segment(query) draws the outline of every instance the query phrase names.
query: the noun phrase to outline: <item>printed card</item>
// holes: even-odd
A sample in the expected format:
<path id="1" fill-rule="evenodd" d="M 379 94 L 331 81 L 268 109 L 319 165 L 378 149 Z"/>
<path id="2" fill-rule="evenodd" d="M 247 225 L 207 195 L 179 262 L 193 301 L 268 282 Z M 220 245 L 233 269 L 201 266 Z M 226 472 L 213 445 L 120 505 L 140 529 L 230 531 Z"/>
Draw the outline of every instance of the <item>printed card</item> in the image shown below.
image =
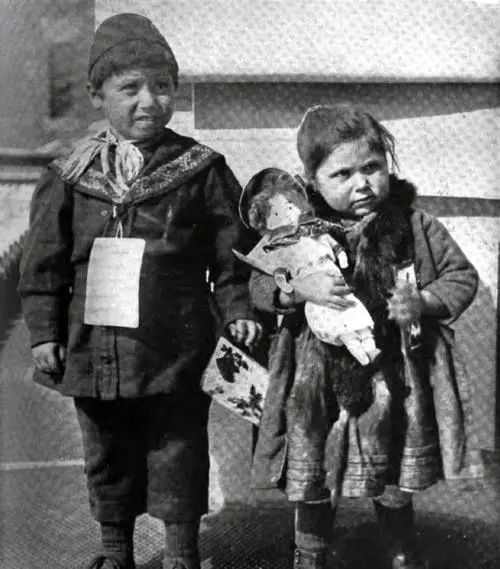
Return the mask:
<path id="1" fill-rule="evenodd" d="M 263 405 L 269 379 L 267 370 L 261 365 L 225 338 L 221 337 L 202 377 L 202 389 L 216 401 L 234 413 L 255 425 L 259 424 L 263 410 Z"/>

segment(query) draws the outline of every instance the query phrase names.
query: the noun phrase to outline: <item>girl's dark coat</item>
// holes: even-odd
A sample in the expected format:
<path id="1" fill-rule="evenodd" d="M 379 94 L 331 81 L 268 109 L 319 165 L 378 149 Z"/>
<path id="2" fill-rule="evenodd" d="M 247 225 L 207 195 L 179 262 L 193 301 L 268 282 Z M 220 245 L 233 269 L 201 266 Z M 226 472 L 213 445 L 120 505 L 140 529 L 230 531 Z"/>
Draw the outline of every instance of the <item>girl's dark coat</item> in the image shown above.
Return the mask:
<path id="1" fill-rule="evenodd" d="M 294 310 L 282 311 L 276 304 L 277 289 L 273 279 L 262 273 L 253 272 L 250 283 L 251 296 L 256 308 L 268 312 L 285 314 L 272 344 L 270 354 L 270 370 L 271 382 L 267 393 L 252 470 L 252 483 L 255 488 L 285 487 L 290 499 L 319 499 L 316 495 L 307 496 L 290 486 L 290 476 L 300 477 L 302 486 L 308 477 L 321 481 L 322 477 L 331 491 L 351 496 L 376 495 L 382 493 L 385 483 L 391 483 L 386 466 L 390 463 L 391 432 L 387 428 L 392 396 L 387 390 L 384 381 L 373 382 L 374 402 L 359 416 L 349 416 L 338 409 L 332 427 L 328 428 L 325 455 L 318 464 L 318 456 L 307 456 L 307 444 L 297 447 L 304 452 L 304 459 L 297 464 L 297 454 L 292 461 L 295 472 L 290 475 L 290 442 L 297 432 L 297 425 L 290 411 L 290 394 L 294 393 L 295 383 L 326 371 L 317 370 L 316 362 L 306 363 L 305 378 L 300 378 L 299 360 L 302 356 L 303 343 L 309 332 L 300 306 Z M 406 379 L 411 394 L 405 401 L 406 414 L 414 416 L 413 426 L 422 431 L 414 437 L 421 443 L 406 451 L 407 468 L 402 485 L 412 490 L 422 489 L 442 477 L 456 476 L 466 469 L 473 474 L 475 457 L 470 453 L 472 413 L 468 381 L 456 350 L 452 324 L 473 300 L 477 286 L 477 273 L 442 224 L 429 214 L 409 208 L 409 223 L 413 235 L 414 261 L 418 287 L 432 292 L 447 307 L 449 318 L 439 321 L 429 318 L 423 320 L 423 333 L 433 346 L 433 352 L 426 362 L 429 388 L 424 388 L 411 378 Z M 394 177 L 391 182 L 391 196 L 414 188 Z M 425 445 L 426 432 L 436 432 L 437 450 Z"/>

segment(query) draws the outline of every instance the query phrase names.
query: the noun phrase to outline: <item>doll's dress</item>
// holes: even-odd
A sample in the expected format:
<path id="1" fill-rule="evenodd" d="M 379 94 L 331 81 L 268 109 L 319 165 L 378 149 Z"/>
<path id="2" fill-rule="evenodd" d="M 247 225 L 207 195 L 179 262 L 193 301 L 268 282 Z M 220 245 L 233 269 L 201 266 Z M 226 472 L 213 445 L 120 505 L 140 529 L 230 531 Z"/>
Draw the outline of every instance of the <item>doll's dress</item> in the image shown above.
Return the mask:
<path id="1" fill-rule="evenodd" d="M 268 269 L 272 275 L 279 268 L 287 269 L 290 279 L 319 271 L 330 271 L 342 274 L 335 257 L 343 250 L 341 246 L 332 248 L 331 243 L 326 237 L 333 224 L 318 218 L 311 217 L 301 220 L 297 226 L 283 226 L 263 238 L 262 250 L 269 255 L 268 260 Z M 370 331 L 373 327 L 373 321 L 367 309 L 357 297 L 351 293 L 344 298 L 354 301 L 353 306 L 346 308 L 332 308 L 309 302 L 305 302 L 305 316 L 311 330 L 320 340 L 333 345 L 339 346 L 344 344 L 343 336 L 363 330 L 370 335 Z"/>

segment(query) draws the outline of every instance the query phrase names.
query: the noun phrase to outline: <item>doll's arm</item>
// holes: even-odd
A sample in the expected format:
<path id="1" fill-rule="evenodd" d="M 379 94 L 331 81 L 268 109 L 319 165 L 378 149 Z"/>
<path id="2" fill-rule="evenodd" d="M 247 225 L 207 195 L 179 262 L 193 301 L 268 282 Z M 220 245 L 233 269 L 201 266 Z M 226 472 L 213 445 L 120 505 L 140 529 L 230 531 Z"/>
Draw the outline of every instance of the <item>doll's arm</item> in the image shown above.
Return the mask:
<path id="1" fill-rule="evenodd" d="M 286 295 L 281 291 L 273 277 L 261 271 L 255 270 L 250 275 L 249 286 L 250 296 L 252 303 L 258 310 L 269 313 L 276 314 L 284 314 L 294 312 L 296 308 L 296 302 L 292 295 Z"/>

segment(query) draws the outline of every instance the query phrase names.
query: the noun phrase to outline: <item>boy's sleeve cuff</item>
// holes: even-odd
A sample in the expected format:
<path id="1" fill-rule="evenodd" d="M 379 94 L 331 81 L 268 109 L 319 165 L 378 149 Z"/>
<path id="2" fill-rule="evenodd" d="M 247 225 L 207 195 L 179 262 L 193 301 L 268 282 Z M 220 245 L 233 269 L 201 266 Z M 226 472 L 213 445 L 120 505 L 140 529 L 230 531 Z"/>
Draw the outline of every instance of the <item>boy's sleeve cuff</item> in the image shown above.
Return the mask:
<path id="1" fill-rule="evenodd" d="M 32 348 L 38 345 L 51 342 L 61 343 L 61 339 L 58 331 L 54 329 L 47 329 L 40 330 L 30 330 L 30 345 Z"/>

